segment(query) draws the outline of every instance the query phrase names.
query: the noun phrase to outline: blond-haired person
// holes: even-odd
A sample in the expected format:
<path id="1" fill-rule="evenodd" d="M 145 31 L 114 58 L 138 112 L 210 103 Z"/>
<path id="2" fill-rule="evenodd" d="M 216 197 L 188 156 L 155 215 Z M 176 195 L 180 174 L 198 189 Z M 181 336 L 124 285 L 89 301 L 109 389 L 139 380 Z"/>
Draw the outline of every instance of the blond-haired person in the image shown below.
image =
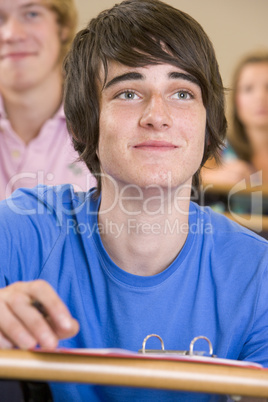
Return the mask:
<path id="1" fill-rule="evenodd" d="M 90 185 L 90 176 L 81 162 L 77 162 L 78 154 L 74 150 L 67 129 L 62 104 L 62 89 L 63 85 L 62 62 L 73 38 L 76 29 L 77 15 L 74 0 L 0 0 L 0 155 L 0 200 L 7 197 L 18 187 L 33 187 L 38 184 L 55 184 L 72 183 L 76 189 L 86 190 Z"/>

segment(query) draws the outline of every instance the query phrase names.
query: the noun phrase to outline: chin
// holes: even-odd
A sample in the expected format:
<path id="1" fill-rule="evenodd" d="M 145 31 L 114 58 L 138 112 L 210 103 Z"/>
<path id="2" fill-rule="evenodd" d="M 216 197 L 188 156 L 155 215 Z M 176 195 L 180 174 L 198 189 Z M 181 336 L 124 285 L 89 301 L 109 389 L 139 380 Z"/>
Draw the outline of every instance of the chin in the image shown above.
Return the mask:
<path id="1" fill-rule="evenodd" d="M 142 189 L 147 189 L 151 187 L 157 188 L 161 188 L 162 190 L 169 189 L 175 189 L 179 187 L 185 185 L 188 189 L 191 184 L 192 180 L 192 176 L 190 177 L 181 177 L 177 175 L 172 175 L 172 173 L 171 172 L 167 173 L 161 172 L 163 173 L 159 173 L 156 175 L 152 175 L 148 177 L 141 177 L 132 184 L 136 185 Z"/>
<path id="2" fill-rule="evenodd" d="M 34 87 L 36 85 L 31 80 L 23 79 L 19 79 L 14 82 L 13 91 L 14 89 L 17 93 L 18 92 L 26 91 Z"/>

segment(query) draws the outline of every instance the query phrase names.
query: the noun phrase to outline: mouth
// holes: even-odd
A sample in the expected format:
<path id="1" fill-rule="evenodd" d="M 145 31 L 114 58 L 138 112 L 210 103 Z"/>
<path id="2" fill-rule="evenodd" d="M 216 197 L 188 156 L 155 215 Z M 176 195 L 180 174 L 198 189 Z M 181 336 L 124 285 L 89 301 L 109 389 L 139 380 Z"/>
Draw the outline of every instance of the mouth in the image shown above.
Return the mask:
<path id="1" fill-rule="evenodd" d="M 135 149 L 142 150 L 161 151 L 166 151 L 173 150 L 178 148 L 178 146 L 166 141 L 161 141 L 151 140 L 149 141 L 145 141 L 134 146 Z"/>
<path id="2" fill-rule="evenodd" d="M 8 53 L 0 56 L 0 58 L 1 60 L 6 59 L 10 59 L 14 60 L 21 59 L 34 55 L 33 53 L 25 52 L 11 52 L 13 53 Z"/>

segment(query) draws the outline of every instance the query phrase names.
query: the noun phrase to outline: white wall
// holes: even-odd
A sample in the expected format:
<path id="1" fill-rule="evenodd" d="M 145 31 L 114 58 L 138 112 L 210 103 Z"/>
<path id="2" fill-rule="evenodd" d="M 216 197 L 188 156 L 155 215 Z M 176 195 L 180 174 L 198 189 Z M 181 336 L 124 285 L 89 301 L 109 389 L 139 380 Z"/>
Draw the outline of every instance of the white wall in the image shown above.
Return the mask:
<path id="1" fill-rule="evenodd" d="M 220 66 L 221 73 L 226 86 L 230 85 L 230 78 L 234 67 L 238 59 L 246 52 L 259 48 L 268 47 L 268 0 L 165 0 L 171 5 L 188 13 L 196 19 L 203 27 L 211 39 L 214 45 Z M 76 0 L 80 18 L 79 28 L 82 28 L 91 18 L 95 16 L 101 11 L 114 5 L 117 0 Z"/>

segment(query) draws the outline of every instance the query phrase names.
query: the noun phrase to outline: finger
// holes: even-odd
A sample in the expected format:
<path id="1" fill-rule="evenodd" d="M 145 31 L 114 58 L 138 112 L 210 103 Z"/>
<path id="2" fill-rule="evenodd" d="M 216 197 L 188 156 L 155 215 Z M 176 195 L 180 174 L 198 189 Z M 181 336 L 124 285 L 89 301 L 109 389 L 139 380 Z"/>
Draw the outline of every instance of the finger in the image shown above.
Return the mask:
<path id="1" fill-rule="evenodd" d="M 48 321 L 55 332 L 60 339 L 69 337 L 73 336 L 77 333 L 79 329 L 79 325 L 77 321 L 71 315 L 67 307 L 59 297 L 52 287 L 46 282 L 42 280 L 38 280 L 30 283 L 30 286 L 28 292 L 29 296 L 32 297 L 33 301 L 39 301 L 39 306 L 43 310 L 42 313 L 45 314 Z"/>
<path id="2" fill-rule="evenodd" d="M 0 330 L 0 349 L 13 349 L 15 346 L 9 339 L 4 336 L 4 335 Z"/>
<path id="3" fill-rule="evenodd" d="M 49 323 L 44 316 L 44 315 L 39 312 L 36 307 L 34 307 L 29 296 L 23 293 L 14 293 L 12 297 L 10 297 L 9 302 L 9 307 L 12 312 L 18 319 L 23 325 L 28 332 L 35 340 L 38 345 L 43 348 L 50 349 L 55 349 L 58 344 L 58 338 Z"/>
<path id="4" fill-rule="evenodd" d="M 11 343 L 18 347 L 22 349 L 27 349 L 34 348 L 37 343 L 36 339 L 33 337 L 20 321 L 9 308 L 6 304 L 1 302 L 0 304 L 1 318 L 1 327 L 0 329 L 4 337 L 4 338 L 8 339 Z"/>

